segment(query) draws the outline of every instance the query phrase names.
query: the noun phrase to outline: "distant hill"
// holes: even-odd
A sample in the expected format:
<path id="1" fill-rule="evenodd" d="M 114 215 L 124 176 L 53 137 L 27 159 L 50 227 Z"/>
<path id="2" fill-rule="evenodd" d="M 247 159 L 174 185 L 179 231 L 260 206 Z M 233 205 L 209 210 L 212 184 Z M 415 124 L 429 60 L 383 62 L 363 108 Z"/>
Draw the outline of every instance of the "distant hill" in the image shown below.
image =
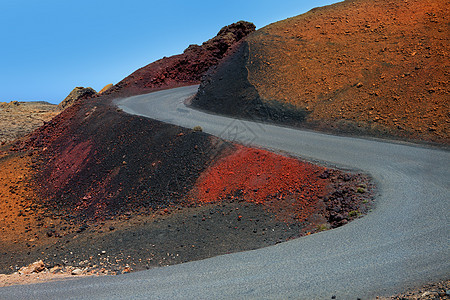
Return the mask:
<path id="1" fill-rule="evenodd" d="M 46 101 L 31 100 L 29 101 L 19 101 L 19 103 L 24 104 L 30 103 L 31 104 L 36 104 L 51 105 L 55 105 L 51 103 Z"/>
<path id="2" fill-rule="evenodd" d="M 12 101 L 8 103 L 0 103 L 0 144 L 12 142 L 15 140 L 24 136 L 43 125 L 45 122 L 49 121 L 60 112 L 59 108 L 55 105 L 44 101 Z"/>

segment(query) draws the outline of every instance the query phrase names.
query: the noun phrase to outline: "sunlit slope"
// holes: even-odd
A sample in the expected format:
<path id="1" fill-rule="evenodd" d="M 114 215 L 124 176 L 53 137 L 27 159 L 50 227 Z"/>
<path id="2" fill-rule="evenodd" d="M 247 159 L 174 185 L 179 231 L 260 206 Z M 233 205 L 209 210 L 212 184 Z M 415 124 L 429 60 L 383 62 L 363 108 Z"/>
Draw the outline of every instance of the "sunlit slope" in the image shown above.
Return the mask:
<path id="1" fill-rule="evenodd" d="M 435 0 L 421 1 L 371 1 L 347 1 L 341 4 L 314 10 L 306 14 L 273 24 L 259 31 L 249 39 L 249 59 L 247 63 L 249 79 L 264 99 L 287 102 L 311 112 L 307 122 L 324 123 L 318 126 L 358 126 L 376 130 L 398 131 L 398 135 L 402 135 L 402 131 L 427 139 L 448 141 L 449 109 L 449 45 L 448 1 Z"/>
<path id="2" fill-rule="evenodd" d="M 257 31 L 247 38 L 248 50 L 241 51 L 245 57 L 243 68 L 250 85 L 256 89 L 259 107 L 262 103 L 267 107 L 278 110 L 282 107 L 286 111 L 292 110 L 288 118 L 278 117 L 272 119 L 283 122 L 293 116 L 292 111 L 300 112 L 300 116 L 306 116 L 300 125 L 329 131 L 424 140 L 445 143 L 449 143 L 449 87 L 448 83 L 450 71 L 449 52 L 449 25 L 448 21 L 449 1 L 435 0 L 374 0 L 355 0 L 315 9 L 305 14 L 272 24 Z M 223 86 L 227 67 L 233 74 L 236 67 L 225 66 L 219 69 L 220 76 L 210 78 L 202 86 L 204 90 L 207 85 Z M 242 97 L 242 91 L 237 91 L 235 105 L 250 111 L 248 97 Z M 215 101 L 209 94 L 209 101 Z M 256 93 L 247 93 L 254 97 Z"/>

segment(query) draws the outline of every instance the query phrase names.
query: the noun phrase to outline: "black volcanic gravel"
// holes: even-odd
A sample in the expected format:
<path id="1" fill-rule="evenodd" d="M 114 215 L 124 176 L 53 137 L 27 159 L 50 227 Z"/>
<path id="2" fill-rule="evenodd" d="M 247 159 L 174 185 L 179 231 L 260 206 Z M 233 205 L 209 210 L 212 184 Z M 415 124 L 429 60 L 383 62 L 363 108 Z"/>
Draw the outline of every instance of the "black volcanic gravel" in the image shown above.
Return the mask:
<path id="1" fill-rule="evenodd" d="M 28 252 L 16 249 L 10 249 L 0 254 L 0 273 L 10 273 L 19 267 L 41 259 L 50 267 L 55 265 L 82 267 L 103 268 L 119 274 L 128 266 L 135 270 L 141 270 L 154 267 L 170 265 L 212 257 L 218 255 L 260 248 L 276 244 L 300 236 L 303 225 L 298 223 L 288 224 L 278 220 L 260 205 L 236 201 L 219 203 L 200 207 L 180 208 L 159 213 L 155 216 L 142 216 L 138 214 L 131 214 L 121 217 L 119 222 L 97 223 L 85 226 L 85 230 L 71 233 L 60 237 L 49 237 L 54 242 L 46 246 L 31 247 Z"/>
<path id="2" fill-rule="evenodd" d="M 126 211 L 144 207 L 159 208 L 180 202 L 193 185 L 201 172 L 212 162 L 212 158 L 219 156 L 225 149 L 234 147 L 227 143 L 217 143 L 216 138 L 201 133 L 156 121 L 119 112 L 107 105 L 92 105 L 83 106 L 85 113 L 79 114 L 71 120 L 72 126 L 71 139 L 66 135 L 52 143 L 40 158 L 39 171 L 36 180 L 40 185 L 40 189 L 45 200 L 43 206 L 55 211 L 71 211 L 73 215 L 92 218 L 100 216 L 121 214 Z M 63 170 L 55 174 L 55 169 Z M 83 148 L 78 145 L 88 145 Z M 66 178 L 62 183 L 60 178 Z M 86 119 L 91 110 L 92 114 Z M 72 170 L 75 164 L 76 171 Z"/>

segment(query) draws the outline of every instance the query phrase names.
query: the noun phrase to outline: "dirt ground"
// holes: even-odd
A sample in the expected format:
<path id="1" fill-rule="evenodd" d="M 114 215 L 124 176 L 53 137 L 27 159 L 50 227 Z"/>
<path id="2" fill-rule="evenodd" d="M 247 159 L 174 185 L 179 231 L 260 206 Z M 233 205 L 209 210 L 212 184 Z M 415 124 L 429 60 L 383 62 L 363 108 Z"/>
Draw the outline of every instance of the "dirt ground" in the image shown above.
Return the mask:
<path id="1" fill-rule="evenodd" d="M 185 202 L 173 203 L 154 208 L 135 200 L 133 208 L 125 212 L 103 210 L 103 215 L 76 217 L 77 209 L 67 204 L 63 210 L 55 209 L 40 200 L 39 187 L 31 180 L 37 171 L 33 159 L 34 155 L 19 154 L 1 159 L 0 182 L 0 209 L 0 273 L 10 274 L 18 271 L 20 267 L 42 259 L 48 267 L 77 268 L 97 273 L 102 269 L 112 274 L 119 274 L 127 270 L 138 270 L 202 259 L 222 254 L 255 249 L 340 226 L 370 211 L 376 191 L 368 176 L 357 173 L 347 173 L 311 164 L 258 149 L 245 148 L 241 146 L 210 166 L 198 179 Z M 220 176 L 228 191 L 217 192 L 207 187 L 221 187 L 213 184 Z M 245 169 L 245 165 L 239 162 L 239 157 L 253 163 L 253 169 Z M 276 178 L 284 181 L 283 185 L 277 184 Z M 234 169 L 235 174 L 230 174 L 230 166 Z M 273 164 L 261 164 L 270 160 Z M 241 167 L 233 167 L 235 163 Z"/>
<path id="2" fill-rule="evenodd" d="M 207 258 L 219 255 L 255 249 L 272 245 L 305 235 L 331 228 L 321 214 L 311 215 L 308 222 L 301 222 L 281 220 L 276 214 L 284 213 L 278 209 L 276 213 L 259 204 L 251 203 L 237 198 L 217 203 L 193 207 L 173 208 L 156 211 L 154 215 L 142 214 L 131 214 L 127 216 L 102 222 L 76 224 L 76 232 L 64 233 L 63 224 L 58 223 L 58 219 L 47 219 L 46 224 L 57 224 L 37 231 L 41 239 L 27 240 L 19 231 L 14 244 L 3 244 L 0 259 L 2 273 L 12 275 L 0 277 L 4 285 L 33 282 L 41 282 L 48 279 L 60 279 L 74 276 L 71 271 L 75 269 L 81 270 L 83 275 L 115 275 L 129 272 L 170 265 Z M 22 276 L 19 271 L 22 266 L 43 259 L 48 271 L 39 275 Z M 47 236 L 45 232 L 53 232 L 52 236 Z"/>

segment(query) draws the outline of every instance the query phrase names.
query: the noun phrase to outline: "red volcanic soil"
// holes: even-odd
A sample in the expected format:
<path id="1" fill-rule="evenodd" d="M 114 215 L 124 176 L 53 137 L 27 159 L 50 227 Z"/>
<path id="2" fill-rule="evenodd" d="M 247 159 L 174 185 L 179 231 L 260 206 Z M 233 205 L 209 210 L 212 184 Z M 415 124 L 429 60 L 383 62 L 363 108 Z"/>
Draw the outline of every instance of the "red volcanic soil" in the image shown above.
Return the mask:
<path id="1" fill-rule="evenodd" d="M 201 202 L 210 203 L 237 196 L 248 202 L 252 202 L 266 206 L 283 206 L 288 207 L 287 211 L 294 214 L 292 218 L 302 222 L 316 209 L 317 201 L 324 196 L 328 181 L 322 180 L 317 175 L 324 172 L 325 168 L 299 161 L 298 159 L 284 157 L 267 151 L 237 146 L 237 150 L 219 161 L 203 173 L 195 185 L 196 197 Z"/>
<path id="2" fill-rule="evenodd" d="M 245 45 L 216 70 L 215 74 L 205 79 L 194 105 L 220 113 L 259 118 L 282 123 L 334 132 L 432 142 L 446 144 L 450 143 L 449 130 L 450 103 L 449 98 L 450 51 L 448 14 L 450 2 L 438 0 L 351 0 L 312 10 L 307 13 L 275 23 L 258 30 L 247 38 Z"/>
<path id="3" fill-rule="evenodd" d="M 371 200 L 372 190 L 368 177 L 360 174 L 346 174 L 268 152 L 235 145 L 203 133 L 124 113 L 112 105 L 112 100 L 121 97 L 198 82 L 199 78 L 210 67 L 239 49 L 243 37 L 255 28 L 252 24 L 240 22 L 221 29 L 219 36 L 199 46 L 191 46 L 181 55 L 160 60 L 137 71 L 112 88 L 99 95 L 78 101 L 28 136 L 0 149 L 0 215 L 1 235 L 0 246 L 0 272 L 12 272 L 20 267 L 41 259 L 49 265 L 68 265 L 91 269 L 102 268 L 118 273 L 131 268 L 136 270 L 185 262 L 227 253 L 260 248 L 313 232 L 342 225 L 367 210 L 366 200 Z M 13 178 L 16 167 L 20 171 L 18 179 Z"/>
<path id="4" fill-rule="evenodd" d="M 264 150 L 235 145 L 235 150 L 220 159 L 202 173 L 196 182 L 191 194 L 193 199 L 202 203 L 215 203 L 228 200 L 238 199 L 246 202 L 258 204 L 275 215 L 278 219 L 289 223 L 298 222 L 305 224 L 309 222 L 314 222 L 313 226 L 324 225 L 334 227 L 342 225 L 353 219 L 351 211 L 366 211 L 367 206 L 361 205 L 362 199 L 358 193 L 357 187 L 367 189 L 367 178 L 361 181 L 360 177 L 333 170 L 291 157 L 287 157 Z M 316 220 L 312 221 L 310 216 L 315 216 Z"/>

